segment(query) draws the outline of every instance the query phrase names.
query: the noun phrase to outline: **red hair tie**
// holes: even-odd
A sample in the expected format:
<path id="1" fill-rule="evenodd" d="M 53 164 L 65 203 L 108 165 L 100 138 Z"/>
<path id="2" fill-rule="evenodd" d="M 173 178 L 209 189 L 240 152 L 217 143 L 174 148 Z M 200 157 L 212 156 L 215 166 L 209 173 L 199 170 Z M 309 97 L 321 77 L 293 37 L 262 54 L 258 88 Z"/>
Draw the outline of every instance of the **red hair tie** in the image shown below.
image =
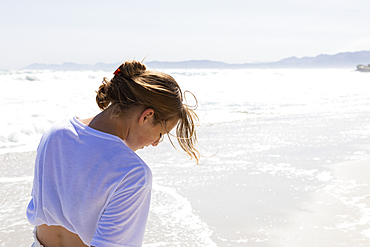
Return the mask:
<path id="1" fill-rule="evenodd" d="M 121 70 L 119 68 L 112 74 L 117 75 L 119 74 Z"/>

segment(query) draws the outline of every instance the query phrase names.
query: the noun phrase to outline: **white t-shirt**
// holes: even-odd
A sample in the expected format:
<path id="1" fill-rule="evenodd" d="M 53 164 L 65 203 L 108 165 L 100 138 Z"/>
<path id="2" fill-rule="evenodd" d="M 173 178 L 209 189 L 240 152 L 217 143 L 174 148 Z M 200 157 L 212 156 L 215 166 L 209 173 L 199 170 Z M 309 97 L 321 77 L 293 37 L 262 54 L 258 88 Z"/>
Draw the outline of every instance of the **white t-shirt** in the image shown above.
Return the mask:
<path id="1" fill-rule="evenodd" d="M 55 125 L 47 132 L 43 136 L 38 147 L 35 168 L 32 197 L 27 209 L 27 216 L 30 223 L 36 226 L 43 224 L 61 226 L 78 235 L 86 245 L 110 247 L 134 247 L 142 245 L 149 209 L 151 193 L 152 177 L 150 169 L 140 157 L 128 147 L 119 137 L 95 130 L 85 125 L 75 118 Z"/>

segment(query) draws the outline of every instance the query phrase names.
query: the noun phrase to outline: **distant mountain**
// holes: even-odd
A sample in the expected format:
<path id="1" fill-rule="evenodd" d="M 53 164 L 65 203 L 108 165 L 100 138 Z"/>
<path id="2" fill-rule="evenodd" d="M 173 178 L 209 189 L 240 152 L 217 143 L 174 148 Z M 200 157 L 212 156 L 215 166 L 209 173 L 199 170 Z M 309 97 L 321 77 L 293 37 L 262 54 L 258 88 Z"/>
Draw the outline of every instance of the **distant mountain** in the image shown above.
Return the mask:
<path id="1" fill-rule="evenodd" d="M 293 57 L 286 58 L 276 62 L 262 63 L 227 64 L 229 63 L 206 60 L 194 60 L 178 62 L 166 62 L 154 61 L 145 63 L 149 68 L 158 69 L 186 69 L 190 68 L 201 69 L 229 69 L 252 68 L 259 68 L 264 69 L 269 68 L 273 69 L 274 68 L 354 68 L 359 64 L 370 64 L 370 51 L 360 51 L 358 52 L 346 52 L 333 55 L 319 55 L 315 57 L 305 57 L 301 58 Z M 54 64 L 34 64 L 23 69 L 30 69 L 41 70 L 45 69 L 54 70 L 115 70 L 119 65 L 119 63 L 112 64 L 98 63 L 94 65 L 69 63 L 64 63 L 60 65 Z"/>
<path id="2" fill-rule="evenodd" d="M 370 64 L 370 51 L 361 51 L 359 52 L 350 52 L 340 53 L 333 55 L 319 55 L 315 57 L 306 57 L 300 58 L 292 57 L 283 59 L 278 62 L 267 64 L 272 67 L 283 68 L 355 68 L 359 64 Z"/>
<path id="3" fill-rule="evenodd" d="M 185 69 L 189 68 L 204 69 L 220 69 L 233 68 L 237 68 L 243 64 L 230 64 L 222 62 L 213 61 L 207 60 L 189 60 L 191 61 L 171 62 L 162 62 L 158 61 L 146 62 L 147 66 L 154 69 L 167 69 L 178 68 Z"/>

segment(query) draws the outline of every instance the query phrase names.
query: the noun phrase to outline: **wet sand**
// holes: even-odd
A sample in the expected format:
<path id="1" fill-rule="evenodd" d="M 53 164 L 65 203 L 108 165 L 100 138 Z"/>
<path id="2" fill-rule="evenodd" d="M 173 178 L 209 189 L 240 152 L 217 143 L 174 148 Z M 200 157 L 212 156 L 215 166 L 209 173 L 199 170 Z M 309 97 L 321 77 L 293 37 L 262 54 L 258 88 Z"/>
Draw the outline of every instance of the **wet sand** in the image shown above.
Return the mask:
<path id="1" fill-rule="evenodd" d="M 33 226 L 29 224 L 26 215 L 26 208 L 29 202 L 33 178 L 33 169 L 36 152 L 25 152 L 23 153 L 9 153 L 0 155 L 0 246 L 30 246 L 33 242 L 32 234 Z"/>
<path id="2" fill-rule="evenodd" d="M 280 236 L 277 240 L 275 246 L 315 246 L 319 247 L 332 246 L 369 246 L 370 238 L 370 157 L 364 157 L 356 161 L 348 161 L 330 165 L 333 178 L 319 191 L 313 193 L 310 201 L 306 202 L 302 205 L 301 211 L 296 211 L 289 215 L 287 220 L 291 223 L 283 228 L 276 231 L 276 234 Z"/>
<path id="3" fill-rule="evenodd" d="M 256 119 L 218 126 L 208 126 L 200 134 L 210 150 L 217 150 L 217 155 L 208 158 L 201 169 L 187 168 L 175 169 L 171 172 L 182 184 L 173 183 L 179 193 L 189 199 L 194 211 L 213 230 L 212 239 L 218 246 L 304 246 L 326 247 L 331 246 L 366 246 L 370 241 L 370 179 L 368 175 L 370 168 L 370 141 L 367 123 L 369 113 L 343 117 L 329 114 L 324 116 L 306 115 L 291 117 L 274 117 L 270 119 Z M 160 169 L 159 174 L 164 173 L 164 169 Z"/>

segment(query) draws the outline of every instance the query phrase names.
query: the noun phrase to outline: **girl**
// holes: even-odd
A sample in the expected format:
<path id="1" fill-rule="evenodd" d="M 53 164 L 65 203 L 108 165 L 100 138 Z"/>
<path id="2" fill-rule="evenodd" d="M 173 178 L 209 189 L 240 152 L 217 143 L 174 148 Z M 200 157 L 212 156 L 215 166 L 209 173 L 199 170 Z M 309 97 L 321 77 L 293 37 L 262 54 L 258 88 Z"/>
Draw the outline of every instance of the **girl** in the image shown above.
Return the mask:
<path id="1" fill-rule="evenodd" d="M 145 65 L 136 61 L 126 61 L 114 73 L 114 77 L 110 80 L 105 79 L 97 92 L 96 101 L 102 112 L 91 119 L 73 118 L 55 125 L 42 136 L 37 152 L 32 197 L 27 209 L 27 216 L 30 223 L 35 226 L 33 246 L 55 247 L 70 246 L 77 247 L 82 246 L 127 247 L 141 246 L 143 238 L 149 210 L 152 180 L 151 170 L 134 151 L 150 145 L 157 146 L 165 134 L 167 134 L 176 126 L 176 135 L 181 148 L 199 163 L 199 153 L 194 146 L 196 140 L 195 123 L 197 116 L 189 106 L 183 103 L 183 97 L 180 87 L 171 76 L 157 71 L 147 71 Z"/>

